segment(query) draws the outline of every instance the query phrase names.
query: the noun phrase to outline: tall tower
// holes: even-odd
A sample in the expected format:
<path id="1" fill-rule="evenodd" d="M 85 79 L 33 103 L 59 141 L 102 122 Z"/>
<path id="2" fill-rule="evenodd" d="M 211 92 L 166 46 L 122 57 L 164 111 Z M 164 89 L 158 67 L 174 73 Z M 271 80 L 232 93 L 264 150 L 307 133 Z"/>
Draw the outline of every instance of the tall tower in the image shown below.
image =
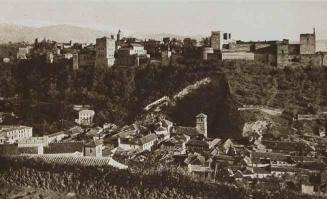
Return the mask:
<path id="1" fill-rule="evenodd" d="M 300 34 L 300 54 L 315 54 L 316 50 L 316 40 L 315 27 L 313 30 L 313 33 Z"/>
<path id="2" fill-rule="evenodd" d="M 196 118 L 196 129 L 207 138 L 207 115 L 203 113 L 201 113 L 197 115 Z"/>
<path id="3" fill-rule="evenodd" d="M 117 34 L 117 38 L 115 39 L 117 39 L 117 43 L 119 43 L 121 34 L 121 31 L 120 28 Z"/>
<path id="4" fill-rule="evenodd" d="M 215 50 L 221 50 L 221 44 L 222 46 L 221 37 L 221 32 L 219 31 L 212 31 L 211 33 L 210 44 L 211 42 L 211 47 Z"/>
<path id="5" fill-rule="evenodd" d="M 95 67 L 100 67 L 104 68 L 113 66 L 115 61 L 115 59 L 114 57 L 116 45 L 115 44 L 115 40 L 111 38 L 105 37 L 101 37 L 103 38 L 97 38 L 96 41 L 96 54 Z"/>

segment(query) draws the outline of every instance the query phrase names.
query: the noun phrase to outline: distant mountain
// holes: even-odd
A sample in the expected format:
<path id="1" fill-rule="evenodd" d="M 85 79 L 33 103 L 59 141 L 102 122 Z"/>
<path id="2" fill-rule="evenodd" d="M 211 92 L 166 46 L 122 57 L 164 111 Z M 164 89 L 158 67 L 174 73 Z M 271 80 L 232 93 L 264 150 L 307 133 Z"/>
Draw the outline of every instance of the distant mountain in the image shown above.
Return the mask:
<path id="1" fill-rule="evenodd" d="M 135 32 L 128 35 L 135 37 L 135 38 L 144 39 L 153 39 L 161 41 L 164 37 L 167 37 L 174 38 L 182 40 L 187 37 L 199 40 L 203 38 L 205 36 L 200 35 L 188 36 L 184 35 L 180 35 L 168 33 L 151 33 L 139 32 Z"/>
<path id="2" fill-rule="evenodd" d="M 317 40 L 316 45 L 316 50 L 319 51 L 327 52 L 327 40 Z"/>
<path id="3" fill-rule="evenodd" d="M 39 38 L 39 40 L 45 38 L 56 41 L 61 42 L 68 42 L 70 39 L 74 42 L 88 43 L 90 42 L 94 43 L 96 38 L 104 36 L 110 36 L 112 33 L 106 31 L 96 30 L 90 28 L 86 28 L 72 25 L 68 25 L 64 24 L 58 25 L 47 26 L 36 28 L 38 27 L 31 27 L 18 25 L 4 24 L 0 24 L 0 43 L 17 42 L 27 41 L 30 42 L 34 42 L 35 38 Z M 162 38 L 167 37 L 182 39 L 189 37 L 200 40 L 203 36 L 199 35 L 191 36 L 186 36 L 174 34 L 166 33 L 153 33 L 136 32 L 127 35 L 132 36 L 136 38 L 143 39 L 151 39 L 162 40 Z"/>
<path id="4" fill-rule="evenodd" d="M 68 42 L 70 39 L 74 42 L 80 42 L 84 43 L 93 42 L 94 44 L 96 37 L 109 36 L 112 34 L 109 32 L 96 30 L 70 25 L 59 25 L 40 27 L 40 28 L 16 25 L 0 24 L 0 43 L 6 43 L 10 41 L 13 42 L 19 42 L 24 41 L 33 42 L 37 38 L 41 39 L 45 38 L 56 41 L 61 42 Z"/>

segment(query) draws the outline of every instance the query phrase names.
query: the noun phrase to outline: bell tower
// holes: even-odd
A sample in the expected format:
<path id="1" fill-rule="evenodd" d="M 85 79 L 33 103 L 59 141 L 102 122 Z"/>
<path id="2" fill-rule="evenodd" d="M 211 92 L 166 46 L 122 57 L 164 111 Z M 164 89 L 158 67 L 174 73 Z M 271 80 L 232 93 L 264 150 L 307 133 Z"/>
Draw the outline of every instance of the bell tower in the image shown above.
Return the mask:
<path id="1" fill-rule="evenodd" d="M 207 115 L 203 113 L 201 113 L 197 115 L 196 118 L 196 129 L 207 138 Z"/>

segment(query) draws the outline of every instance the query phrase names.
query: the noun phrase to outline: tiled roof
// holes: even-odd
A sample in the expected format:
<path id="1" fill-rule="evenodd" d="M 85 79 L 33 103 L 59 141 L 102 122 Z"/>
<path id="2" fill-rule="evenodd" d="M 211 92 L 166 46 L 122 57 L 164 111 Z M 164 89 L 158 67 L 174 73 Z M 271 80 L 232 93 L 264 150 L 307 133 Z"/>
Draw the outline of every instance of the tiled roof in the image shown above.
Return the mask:
<path id="1" fill-rule="evenodd" d="M 68 153 L 83 152 L 84 144 L 83 142 L 65 142 L 61 143 L 51 143 L 47 146 L 49 147 L 44 147 L 44 154 L 49 154 L 64 153 Z"/>
<path id="2" fill-rule="evenodd" d="M 202 155 L 196 154 L 197 155 L 192 155 L 185 160 L 185 163 L 188 164 L 197 165 L 208 166 L 209 158 L 206 158 L 206 157 Z"/>
<path id="3" fill-rule="evenodd" d="M 306 149 L 306 145 L 302 143 L 296 142 L 289 142 L 271 141 L 262 141 L 262 144 L 266 146 L 266 148 L 278 151 L 278 150 L 289 151 L 299 151 L 303 149 Z"/>
<path id="4" fill-rule="evenodd" d="M 148 143 L 157 139 L 158 138 L 156 134 L 149 134 L 147 135 L 142 137 L 138 139 L 138 143 L 143 145 L 144 144 Z"/>
<path id="5" fill-rule="evenodd" d="M 77 126 L 73 127 L 69 129 L 70 134 L 78 134 L 83 132 L 83 129 L 81 127 Z"/>
<path id="6" fill-rule="evenodd" d="M 90 147 L 95 147 L 99 145 L 103 144 L 102 141 L 103 140 L 97 140 L 95 141 L 93 140 L 85 144 L 85 146 Z"/>
<path id="7" fill-rule="evenodd" d="M 68 165 L 74 165 L 93 166 L 105 166 L 109 165 L 115 167 L 119 169 L 126 169 L 129 167 L 125 165 L 118 162 L 111 158 L 105 157 L 86 157 L 84 156 L 80 157 L 72 156 L 50 155 L 52 156 L 46 155 L 34 155 L 32 156 L 27 156 L 30 158 L 35 158 L 40 159 L 40 158 L 46 162 L 50 163 L 54 163 Z"/>
<path id="8" fill-rule="evenodd" d="M 56 133 L 50 134 L 49 133 L 48 137 L 54 137 L 59 135 L 66 134 L 65 131 L 61 131 Z"/>
<path id="9" fill-rule="evenodd" d="M 188 127 L 176 126 L 175 129 L 174 128 L 176 134 L 184 134 L 190 136 L 195 136 L 200 135 L 199 131 L 194 127 Z"/>
<path id="10" fill-rule="evenodd" d="M 203 146 L 207 147 L 210 145 L 208 143 L 202 140 L 198 140 L 190 139 L 186 144 L 186 145 L 197 146 Z"/>

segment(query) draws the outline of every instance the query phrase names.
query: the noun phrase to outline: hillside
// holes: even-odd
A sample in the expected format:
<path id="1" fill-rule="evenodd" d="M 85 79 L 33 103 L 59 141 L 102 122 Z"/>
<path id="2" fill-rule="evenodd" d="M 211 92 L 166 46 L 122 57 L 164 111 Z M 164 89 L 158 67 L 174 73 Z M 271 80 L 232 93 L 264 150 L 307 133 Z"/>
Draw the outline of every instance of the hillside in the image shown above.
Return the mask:
<path id="1" fill-rule="evenodd" d="M 241 63 L 229 62 L 224 64 L 224 72 L 226 73 L 232 94 L 236 101 L 241 105 L 262 105 L 295 111 L 301 113 L 313 113 L 327 108 L 327 91 L 326 87 L 327 81 L 327 68 L 314 67 L 306 66 L 288 67 L 281 69 L 256 63 Z"/>
<path id="2" fill-rule="evenodd" d="M 241 130 L 243 126 L 243 122 L 239 113 L 237 110 L 237 107 L 230 93 L 228 83 L 222 74 L 216 73 L 218 74 L 210 74 L 210 83 L 198 89 L 195 89 L 191 92 L 184 96 L 176 102 L 176 105 L 172 107 L 168 115 L 173 119 L 171 120 L 175 122 L 179 125 L 186 126 L 195 126 L 195 116 L 201 112 L 207 114 L 208 118 L 208 136 L 215 138 L 217 137 L 222 138 L 236 138 L 241 136 Z"/>

